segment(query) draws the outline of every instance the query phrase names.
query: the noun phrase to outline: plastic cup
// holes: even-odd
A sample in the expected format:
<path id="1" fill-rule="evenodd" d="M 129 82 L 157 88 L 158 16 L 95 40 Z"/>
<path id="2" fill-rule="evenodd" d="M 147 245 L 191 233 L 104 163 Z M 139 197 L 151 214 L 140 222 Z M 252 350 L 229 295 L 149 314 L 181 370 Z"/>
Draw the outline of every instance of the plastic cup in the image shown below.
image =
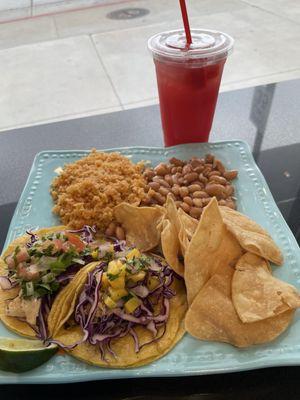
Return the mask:
<path id="1" fill-rule="evenodd" d="M 165 146 L 170 146 L 183 143 L 202 142 L 207 142 L 212 124 L 224 65 L 228 55 L 233 47 L 234 40 L 227 34 L 212 30 L 192 29 L 191 33 L 193 43 L 187 48 L 184 30 L 169 31 L 156 34 L 148 40 L 148 47 L 152 53 L 156 69 L 162 124 L 164 135 Z"/>

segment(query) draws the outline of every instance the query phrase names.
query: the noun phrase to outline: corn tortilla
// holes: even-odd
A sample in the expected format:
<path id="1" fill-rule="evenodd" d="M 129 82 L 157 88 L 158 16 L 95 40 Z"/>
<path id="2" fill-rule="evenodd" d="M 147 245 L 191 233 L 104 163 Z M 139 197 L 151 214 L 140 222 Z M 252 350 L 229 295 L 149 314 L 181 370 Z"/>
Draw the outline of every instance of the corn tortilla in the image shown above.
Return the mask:
<path id="1" fill-rule="evenodd" d="M 80 270 L 77 273 L 74 278 L 66 287 L 62 289 L 56 297 L 51 308 L 51 311 L 49 315 L 47 320 L 49 333 L 50 336 L 54 336 L 68 319 L 71 315 L 74 309 L 75 303 L 77 299 L 78 295 L 84 284 L 86 279 L 85 273 L 90 271 L 94 269 L 98 264 L 99 266 L 99 261 L 93 262 L 85 266 Z"/>
<path id="2" fill-rule="evenodd" d="M 109 368 L 131 368 L 147 364 L 161 357 L 171 350 L 183 336 L 185 332 L 184 323 L 184 318 L 187 308 L 185 288 L 183 282 L 176 279 L 173 283 L 172 288 L 176 291 L 176 295 L 170 299 L 170 311 L 165 333 L 160 339 L 143 347 L 137 354 L 134 349 L 134 339 L 128 334 L 121 338 L 116 339 L 111 342 L 111 347 L 118 357 L 114 358 L 110 353 L 105 356 L 106 360 L 102 360 L 97 347 L 87 343 L 80 344 L 72 350 L 67 350 L 72 356 L 92 365 Z M 59 331 L 53 338 L 58 340 L 65 345 L 70 345 L 81 339 L 83 334 L 79 326 L 73 326 L 69 328 L 62 326 Z M 139 326 L 134 328 L 141 344 L 145 343 L 152 340 L 152 334 L 147 330 Z M 87 270 L 83 273 L 87 276 Z M 160 330 L 158 335 L 162 333 Z"/>

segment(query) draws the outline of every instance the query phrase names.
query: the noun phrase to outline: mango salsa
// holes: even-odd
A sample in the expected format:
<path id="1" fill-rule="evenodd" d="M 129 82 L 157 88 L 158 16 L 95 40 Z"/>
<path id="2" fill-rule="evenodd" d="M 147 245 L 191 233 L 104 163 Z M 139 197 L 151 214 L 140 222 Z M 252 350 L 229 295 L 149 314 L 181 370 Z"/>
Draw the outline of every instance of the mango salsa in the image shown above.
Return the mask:
<path id="1" fill-rule="evenodd" d="M 132 313 L 140 306 L 141 302 L 138 298 L 134 297 L 133 297 L 127 301 L 124 306 L 127 313 Z"/>
<path id="2" fill-rule="evenodd" d="M 120 271 L 123 265 L 121 261 L 119 260 L 114 260 L 109 262 L 107 272 L 112 275 L 117 275 Z"/>
<path id="3" fill-rule="evenodd" d="M 102 282 L 101 282 L 103 287 L 106 288 L 109 286 L 109 280 L 106 272 L 104 272 L 102 276 Z"/>
<path id="4" fill-rule="evenodd" d="M 156 288 L 159 284 L 159 282 L 158 278 L 154 277 L 149 277 L 148 281 L 147 282 L 147 286 L 150 291 L 151 291 Z"/>
<path id="5" fill-rule="evenodd" d="M 98 249 L 94 249 L 96 250 L 92 251 L 91 255 L 95 260 L 98 259 L 98 255 L 99 255 Z"/>
<path id="6" fill-rule="evenodd" d="M 146 272 L 145 271 L 141 271 L 135 274 L 130 275 L 129 278 L 131 281 L 136 282 L 140 281 L 144 279 L 146 275 Z"/>
<path id="7" fill-rule="evenodd" d="M 114 278 L 115 279 L 111 279 L 110 275 L 108 275 L 109 279 L 109 283 L 111 287 L 117 289 L 121 289 L 125 288 L 125 275 L 117 275 L 117 277 L 113 276 Z"/>
<path id="8" fill-rule="evenodd" d="M 104 298 L 104 302 L 108 308 L 109 307 L 111 309 L 115 308 L 116 306 L 115 300 L 114 302 L 111 298 L 111 297 L 108 296 Z"/>
<path id="9" fill-rule="evenodd" d="M 135 248 L 136 249 L 131 250 L 126 256 L 127 261 L 128 260 L 132 260 L 133 258 L 137 258 L 141 257 L 141 254 L 139 250 Z"/>
<path id="10" fill-rule="evenodd" d="M 117 301 L 123 297 L 128 295 L 128 294 L 127 290 L 123 288 L 119 289 L 115 289 L 111 287 L 108 290 L 111 298 L 113 299 L 111 300 Z"/>

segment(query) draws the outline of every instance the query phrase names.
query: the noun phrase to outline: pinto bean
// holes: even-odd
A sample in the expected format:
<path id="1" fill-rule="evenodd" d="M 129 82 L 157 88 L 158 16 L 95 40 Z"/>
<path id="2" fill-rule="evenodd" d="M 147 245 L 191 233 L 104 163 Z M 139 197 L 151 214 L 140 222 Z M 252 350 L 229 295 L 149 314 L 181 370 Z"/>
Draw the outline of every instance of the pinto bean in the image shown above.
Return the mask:
<path id="1" fill-rule="evenodd" d="M 194 206 L 198 207 L 202 207 L 203 205 L 202 199 L 200 198 L 194 198 L 193 201 Z"/>
<path id="2" fill-rule="evenodd" d="M 198 174 L 195 172 L 190 172 L 192 173 L 188 173 L 184 175 L 184 179 L 188 184 L 198 179 Z"/>
<path id="3" fill-rule="evenodd" d="M 227 195 L 229 196 L 233 195 L 234 191 L 234 187 L 233 186 L 229 184 L 230 185 L 226 185 L 225 188 Z"/>
<path id="4" fill-rule="evenodd" d="M 184 202 L 190 206 L 194 206 L 192 205 L 194 204 L 192 198 L 188 196 L 185 196 L 183 199 Z"/>
<path id="5" fill-rule="evenodd" d="M 173 185 L 173 180 L 171 175 L 169 174 L 167 174 L 164 176 L 164 180 L 171 186 Z"/>
<path id="6" fill-rule="evenodd" d="M 158 192 L 164 196 L 167 196 L 169 193 L 171 189 L 163 187 L 160 187 L 158 191 Z"/>
<path id="7" fill-rule="evenodd" d="M 189 212 L 189 215 L 194 218 L 199 219 L 202 213 L 202 208 L 194 207 L 192 207 Z"/>
<path id="8" fill-rule="evenodd" d="M 170 186 L 163 178 L 156 176 L 152 178 L 153 182 L 156 182 L 160 184 L 160 186 L 164 186 L 165 187 L 170 188 Z"/>
<path id="9" fill-rule="evenodd" d="M 161 163 L 157 165 L 154 169 L 155 173 L 158 175 L 162 176 L 166 175 L 169 171 L 169 169 L 165 163 Z"/>
<path id="10" fill-rule="evenodd" d="M 206 166 L 203 171 L 204 172 L 202 172 L 205 177 L 208 177 L 210 172 L 212 171 L 212 166 Z"/>
<path id="11" fill-rule="evenodd" d="M 162 193 L 156 192 L 155 193 L 153 196 L 154 199 L 157 200 L 158 204 L 163 205 L 166 201 L 166 197 L 161 194 Z"/>
<path id="12" fill-rule="evenodd" d="M 232 170 L 228 171 L 225 171 L 223 174 L 224 178 L 225 178 L 230 181 L 236 178 L 238 174 L 238 171 L 236 170 Z"/>
<path id="13" fill-rule="evenodd" d="M 201 166 L 196 166 L 198 167 L 194 168 L 194 172 L 197 172 L 199 175 L 202 171 L 203 173 L 204 167 L 205 169 L 204 165 L 199 165 Z"/>
<path id="14" fill-rule="evenodd" d="M 199 178 L 198 178 L 200 182 L 203 182 L 201 183 L 206 184 L 208 182 L 208 178 L 203 175 L 203 173 L 200 173 L 199 176 Z"/>
<path id="15" fill-rule="evenodd" d="M 155 172 L 152 170 L 148 168 L 143 172 L 143 176 L 148 180 L 150 180 L 155 176 Z"/>
<path id="16" fill-rule="evenodd" d="M 221 173 L 222 175 L 225 171 L 225 168 L 220 160 L 216 160 L 216 165 L 217 171 L 218 169 Z"/>
<path id="17" fill-rule="evenodd" d="M 197 191 L 201 191 L 202 187 L 198 184 L 192 184 L 188 186 L 189 193 L 193 193 Z"/>
<path id="18" fill-rule="evenodd" d="M 182 168 L 185 164 L 185 162 L 181 160 L 174 157 L 169 160 L 170 164 L 173 164 L 175 166 L 182 166 Z"/>
<path id="19" fill-rule="evenodd" d="M 218 198 L 216 199 L 221 199 L 225 197 L 226 197 L 226 193 L 225 189 L 223 185 L 212 183 L 210 183 L 206 185 L 205 190 L 212 198 L 214 196 Z"/>
<path id="20" fill-rule="evenodd" d="M 215 175 L 220 176 L 221 176 L 221 175 L 220 171 L 214 170 L 213 170 L 208 174 L 208 178 L 210 178 L 212 176 L 217 176 Z"/>
<path id="21" fill-rule="evenodd" d="M 157 182 L 149 182 L 149 184 L 148 184 L 150 188 L 156 191 L 159 190 L 160 186 L 161 185 Z"/>
<path id="22" fill-rule="evenodd" d="M 202 166 L 203 162 L 204 161 L 198 158 L 192 158 L 190 162 L 190 163 L 193 168 L 194 169 L 198 167 Z"/>
<path id="23" fill-rule="evenodd" d="M 209 181 L 212 182 L 214 182 L 220 184 L 224 186 L 227 184 L 227 180 L 224 178 L 220 176 L 214 175 L 213 175 L 209 177 Z"/>
<path id="24" fill-rule="evenodd" d="M 179 196 L 180 194 L 180 186 L 178 184 L 174 184 L 171 190 L 174 194 L 174 195 Z"/>
<path id="25" fill-rule="evenodd" d="M 199 190 L 201 191 L 197 191 L 192 194 L 193 198 L 208 198 L 209 196 L 205 191 Z"/>
<path id="26" fill-rule="evenodd" d="M 189 195 L 189 191 L 187 187 L 183 186 L 184 187 L 180 187 L 179 192 L 180 196 L 183 198 Z"/>
<path id="27" fill-rule="evenodd" d="M 204 208 L 207 204 L 208 205 L 212 198 L 210 197 L 206 198 L 204 198 L 203 197 L 202 202 Z"/>
<path id="28" fill-rule="evenodd" d="M 189 212 L 191 208 L 187 203 L 183 202 L 178 206 L 181 208 L 187 213 L 189 213 Z"/>
<path id="29" fill-rule="evenodd" d="M 191 165 L 189 164 L 188 164 L 184 166 L 182 170 L 183 175 L 185 175 L 191 173 L 192 173 L 193 169 Z"/>
<path id="30" fill-rule="evenodd" d="M 213 155 L 209 153 L 210 154 L 206 154 L 205 159 L 205 163 L 213 163 L 214 159 L 215 159 L 214 155 Z"/>

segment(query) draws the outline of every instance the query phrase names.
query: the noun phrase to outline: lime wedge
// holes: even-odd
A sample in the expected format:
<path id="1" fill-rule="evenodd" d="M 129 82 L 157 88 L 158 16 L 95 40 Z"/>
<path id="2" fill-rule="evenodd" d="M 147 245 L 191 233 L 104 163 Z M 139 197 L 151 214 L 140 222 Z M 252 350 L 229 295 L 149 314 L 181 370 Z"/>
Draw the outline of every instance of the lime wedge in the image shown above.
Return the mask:
<path id="1" fill-rule="evenodd" d="M 0 369 L 5 371 L 16 372 L 18 373 L 28 371 L 37 367 L 49 360 L 56 352 L 58 348 L 56 345 L 52 344 L 46 348 L 42 342 L 38 340 L 7 338 L 0 337 Z"/>

